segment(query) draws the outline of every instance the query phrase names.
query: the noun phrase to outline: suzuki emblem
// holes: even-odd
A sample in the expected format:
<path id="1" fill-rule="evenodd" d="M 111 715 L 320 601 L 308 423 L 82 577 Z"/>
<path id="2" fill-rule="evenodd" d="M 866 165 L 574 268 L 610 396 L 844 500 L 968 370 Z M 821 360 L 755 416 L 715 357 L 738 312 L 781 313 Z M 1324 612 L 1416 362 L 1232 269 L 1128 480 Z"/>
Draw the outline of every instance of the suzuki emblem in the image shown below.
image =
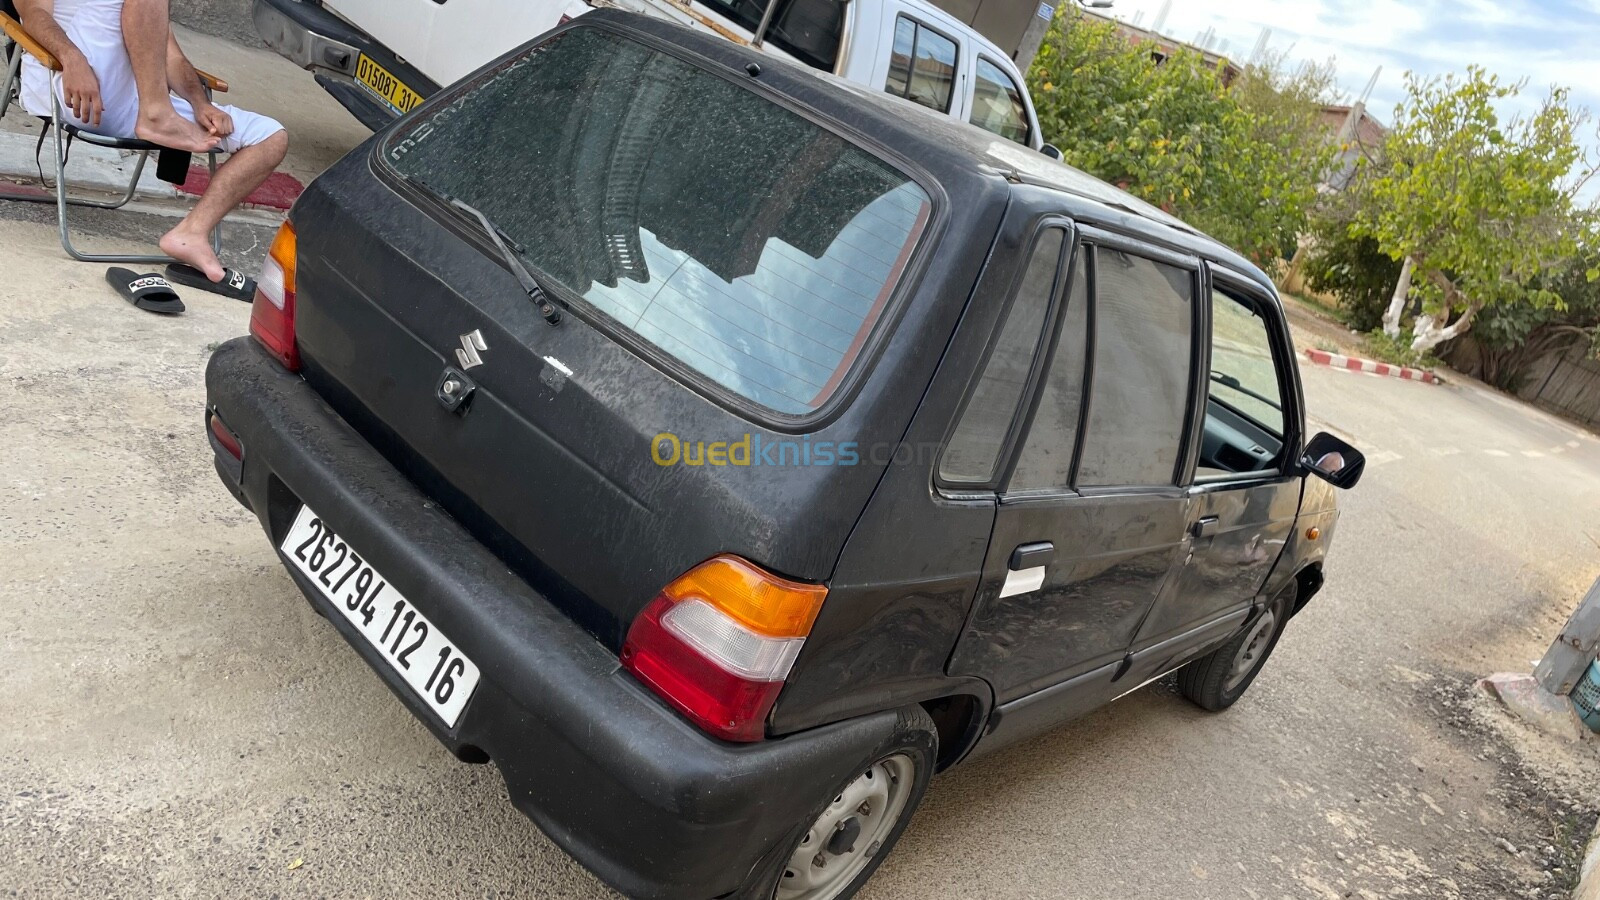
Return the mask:
<path id="1" fill-rule="evenodd" d="M 466 370 L 483 364 L 484 360 L 480 354 L 488 349 L 480 330 L 475 330 L 460 337 L 461 348 L 456 350 L 456 355 L 462 369 Z"/>

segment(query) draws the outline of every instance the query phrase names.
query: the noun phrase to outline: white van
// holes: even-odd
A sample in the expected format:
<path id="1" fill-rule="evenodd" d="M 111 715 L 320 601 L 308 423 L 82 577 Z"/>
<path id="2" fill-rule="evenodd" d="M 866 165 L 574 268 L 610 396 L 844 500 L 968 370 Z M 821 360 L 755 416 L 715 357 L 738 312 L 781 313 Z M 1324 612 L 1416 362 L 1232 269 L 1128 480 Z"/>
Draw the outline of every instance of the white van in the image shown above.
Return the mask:
<path id="1" fill-rule="evenodd" d="M 442 88 L 550 28 L 602 5 L 676 21 L 922 104 L 1052 156 L 1060 155 L 1043 141 L 1022 73 L 1008 56 L 969 25 L 922 0 L 689 0 L 264 0 L 255 0 L 254 21 L 266 44 L 305 69 L 362 122 L 377 130 Z"/>

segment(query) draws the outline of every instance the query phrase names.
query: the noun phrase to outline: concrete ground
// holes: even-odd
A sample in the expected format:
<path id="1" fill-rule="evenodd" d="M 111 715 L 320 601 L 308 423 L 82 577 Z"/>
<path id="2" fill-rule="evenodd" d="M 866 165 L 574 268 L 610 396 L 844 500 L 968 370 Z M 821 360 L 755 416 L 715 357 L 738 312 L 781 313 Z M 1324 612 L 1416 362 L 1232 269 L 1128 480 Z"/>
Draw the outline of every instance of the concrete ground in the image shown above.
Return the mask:
<path id="1" fill-rule="evenodd" d="M 21 897 L 310 895 L 599 897 L 608 893 L 509 807 L 495 769 L 454 762 L 296 593 L 255 523 L 216 484 L 200 424 L 207 347 L 246 330 L 246 305 L 188 291 L 189 314 L 168 320 L 133 310 L 102 284 L 100 269 L 63 260 L 40 210 L 0 206 L 0 469 L 0 554 L 9 562 L 0 585 L 0 849 L 0 884 Z M 1599 801 L 1581 766 L 1553 771 L 1526 763 L 1544 747 L 1508 730 L 1466 690 L 1478 674 L 1527 668 L 1600 566 L 1600 442 L 1521 404 L 1473 387 L 1436 387 L 1307 366 L 1306 393 L 1315 418 L 1366 448 L 1370 470 L 1346 501 L 1324 593 L 1298 618 L 1251 694 L 1226 715 L 1205 715 L 1158 684 L 1042 738 L 938 779 L 906 838 L 864 896 L 877 900 L 939 896 L 1106 898 L 1560 897 Z M 88 219 L 89 227 L 155 231 L 162 221 L 127 215 Z"/>
<path id="2" fill-rule="evenodd" d="M 63 259 L 45 210 L 0 203 L 0 552 L 0 888 L 14 897 L 266 896 L 591 898 L 612 896 L 510 807 L 495 768 L 462 765 L 444 751 L 295 591 L 256 524 L 217 484 L 202 429 L 202 372 L 209 347 L 246 330 L 247 306 L 189 290 L 189 314 L 172 320 L 136 311 L 104 286 L 102 269 Z M 863 896 L 869 900 L 939 897 L 1052 898 L 1562 898 L 1600 805 L 1593 746 L 1561 747 L 1524 732 L 1470 693 L 1472 679 L 1495 670 L 1526 670 L 1600 569 L 1600 441 L 1538 411 L 1467 383 L 1437 387 L 1307 366 L 1302 369 L 1314 427 L 1334 429 L 1367 450 L 1368 474 L 1345 501 L 1324 593 L 1296 620 L 1249 696 L 1225 715 L 1205 715 L 1159 683 L 1044 737 L 938 778 L 904 840 Z M 102 240 L 151 240 L 171 220 L 123 213 L 82 218 Z M 271 229 L 241 225 L 230 232 L 229 262 L 254 268 Z M 335 129 L 337 109 L 316 111 L 321 92 L 301 90 L 294 103 Z"/>

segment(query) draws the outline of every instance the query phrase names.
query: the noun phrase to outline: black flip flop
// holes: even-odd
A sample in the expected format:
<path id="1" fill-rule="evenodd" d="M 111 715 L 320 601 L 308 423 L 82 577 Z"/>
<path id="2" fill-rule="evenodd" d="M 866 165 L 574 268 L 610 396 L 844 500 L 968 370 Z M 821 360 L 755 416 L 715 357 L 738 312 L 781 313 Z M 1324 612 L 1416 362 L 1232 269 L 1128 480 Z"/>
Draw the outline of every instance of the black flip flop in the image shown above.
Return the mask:
<path id="1" fill-rule="evenodd" d="M 223 280 L 219 282 L 210 281 L 199 269 L 180 263 L 168 264 L 165 271 L 167 278 L 176 283 L 218 294 L 225 297 L 246 302 L 252 302 L 256 291 L 256 282 L 234 268 L 225 268 Z"/>
<path id="2" fill-rule="evenodd" d="M 125 268 L 113 267 L 107 270 L 106 278 L 108 283 L 126 300 L 138 309 L 159 314 L 177 314 L 185 311 L 185 306 L 168 281 L 161 276 L 151 273 L 141 274 Z"/>

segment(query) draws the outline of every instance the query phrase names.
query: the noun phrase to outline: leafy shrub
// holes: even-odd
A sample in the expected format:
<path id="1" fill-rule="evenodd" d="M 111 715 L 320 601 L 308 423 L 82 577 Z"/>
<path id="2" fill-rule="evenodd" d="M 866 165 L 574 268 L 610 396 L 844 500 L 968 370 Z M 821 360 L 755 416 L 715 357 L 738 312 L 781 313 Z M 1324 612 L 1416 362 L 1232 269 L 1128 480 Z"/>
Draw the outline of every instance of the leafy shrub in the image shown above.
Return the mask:
<path id="1" fill-rule="evenodd" d="M 1391 338 L 1379 328 L 1369 331 L 1365 336 L 1365 344 L 1369 353 L 1378 360 L 1392 364 L 1409 367 L 1429 369 L 1441 365 L 1440 360 L 1430 354 L 1417 352 L 1411 349 L 1409 336 L 1404 334 L 1399 338 Z"/>
<path id="2" fill-rule="evenodd" d="M 1376 241 L 1369 237 L 1355 238 L 1350 236 L 1346 224 L 1337 220 L 1320 220 L 1314 224 L 1312 244 L 1302 271 L 1310 287 L 1317 292 L 1331 294 L 1339 298 L 1347 324 L 1355 331 L 1368 332 L 1381 328 L 1383 315 L 1399 278 L 1401 264 L 1381 252 Z"/>

